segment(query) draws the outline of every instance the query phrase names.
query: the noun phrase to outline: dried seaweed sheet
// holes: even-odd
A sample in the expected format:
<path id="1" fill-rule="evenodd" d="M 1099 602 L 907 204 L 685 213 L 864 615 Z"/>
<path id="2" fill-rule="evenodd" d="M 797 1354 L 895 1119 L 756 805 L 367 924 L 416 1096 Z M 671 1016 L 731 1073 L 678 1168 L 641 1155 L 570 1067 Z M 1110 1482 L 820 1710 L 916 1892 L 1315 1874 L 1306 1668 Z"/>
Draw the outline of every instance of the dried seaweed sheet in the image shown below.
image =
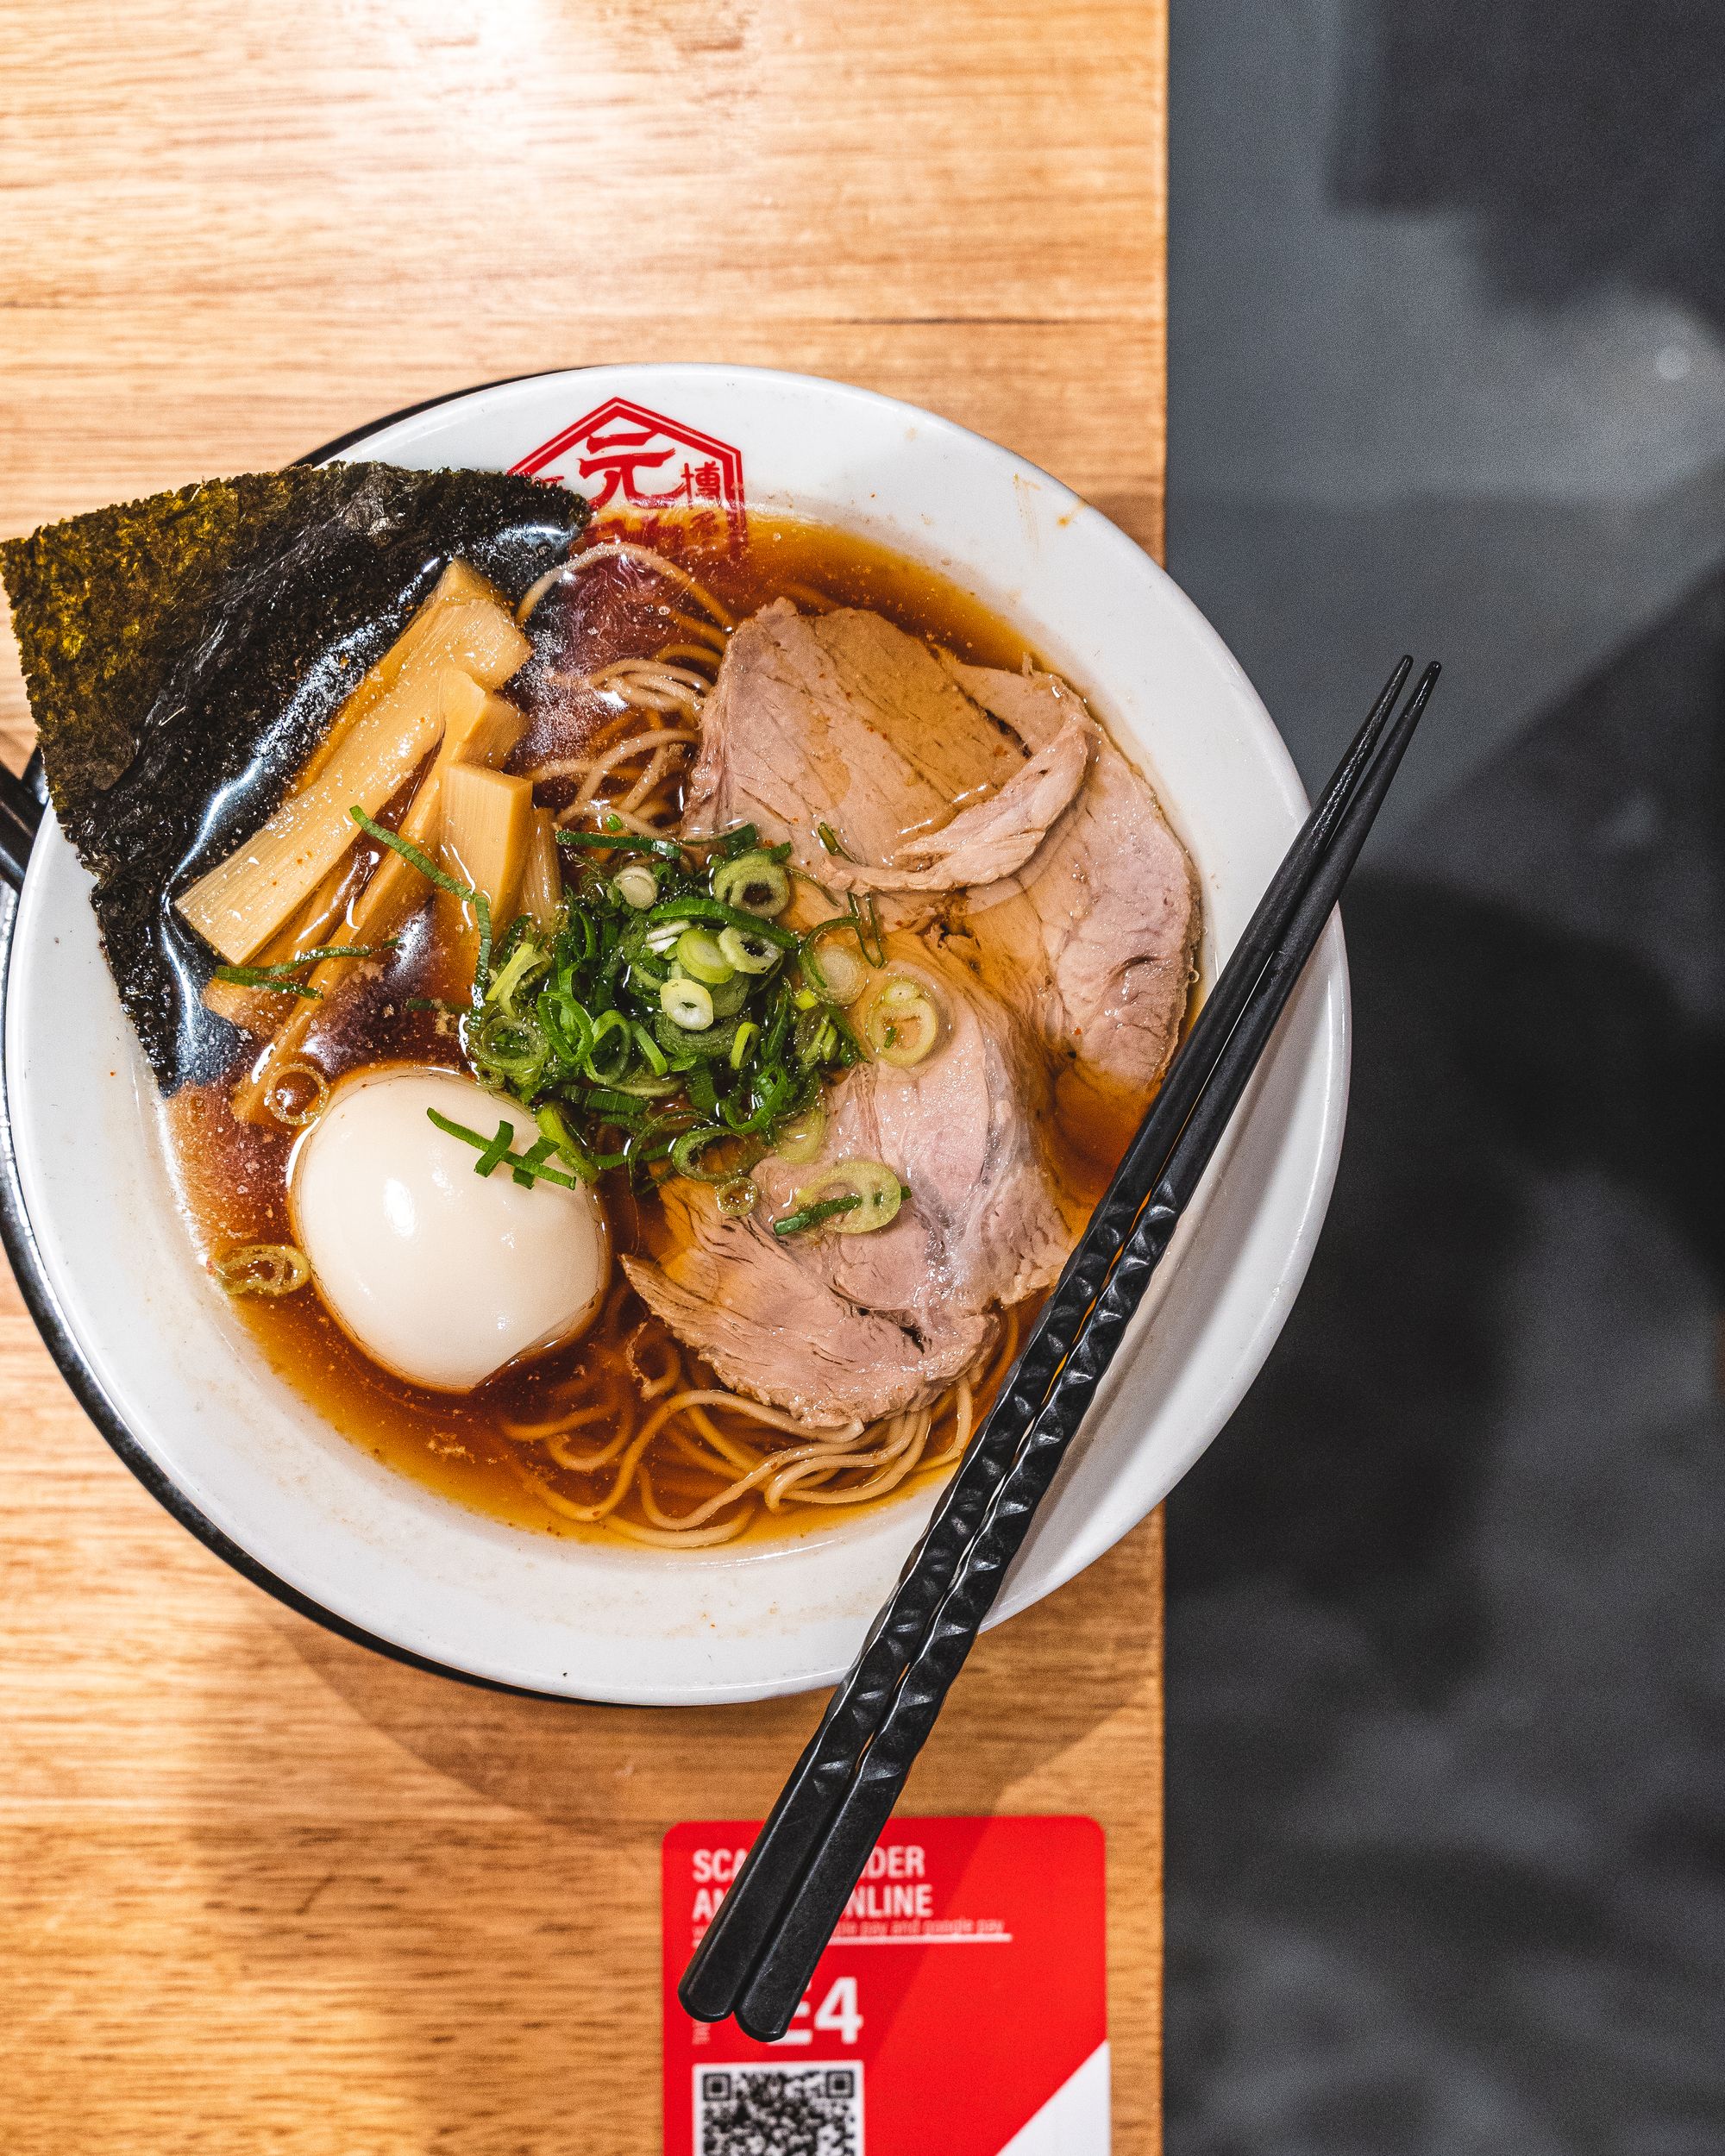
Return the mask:
<path id="1" fill-rule="evenodd" d="M 242 475 L 88 513 L 0 545 L 0 558 L 52 797 L 61 823 L 96 881 L 94 905 L 121 997 L 164 1090 L 227 1067 L 242 1038 L 202 1008 L 199 994 L 216 962 L 169 902 L 268 818 L 351 688 L 387 649 L 453 557 L 468 561 L 515 599 L 566 551 L 589 514 L 580 496 L 516 476 L 357 463 Z"/>

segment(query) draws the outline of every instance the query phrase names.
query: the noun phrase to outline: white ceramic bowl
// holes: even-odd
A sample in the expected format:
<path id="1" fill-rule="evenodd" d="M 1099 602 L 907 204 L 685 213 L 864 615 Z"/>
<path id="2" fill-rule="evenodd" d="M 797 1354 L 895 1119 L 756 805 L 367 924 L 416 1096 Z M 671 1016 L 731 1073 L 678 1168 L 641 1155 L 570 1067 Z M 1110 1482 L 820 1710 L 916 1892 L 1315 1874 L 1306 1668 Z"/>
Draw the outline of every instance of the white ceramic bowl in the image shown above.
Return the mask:
<path id="1" fill-rule="evenodd" d="M 467 1512 L 385 1469 L 328 1427 L 272 1374 L 193 1261 L 173 1206 L 148 1107 L 151 1084 L 102 959 L 85 874 L 50 818 L 35 847 L 16 923 L 7 984 L 5 1072 L 22 1199 L 41 1265 L 37 1300 L 60 1357 L 162 1493 L 243 1552 L 255 1577 L 375 1641 L 455 1671 L 546 1693 L 667 1705 L 748 1699 L 829 1683 L 845 1668 L 932 1507 L 932 1490 L 783 1543 L 683 1555 L 535 1536 Z M 826 380 L 735 367 L 643 365 L 531 377 L 439 402 L 343 442 L 340 452 L 420 467 L 530 467 L 599 493 L 674 496 L 727 515 L 750 505 L 796 511 L 875 537 L 928 561 L 1020 625 L 1039 655 L 1073 680 L 1153 781 L 1201 871 L 1209 967 L 1226 956 L 1305 811 L 1301 785 L 1274 727 L 1240 670 L 1192 605 L 1132 541 L 1053 479 L 996 445 L 915 408 Z M 1102 1553 L 1159 1501 L 1224 1424 L 1274 1342 L 1305 1271 L 1331 1188 L 1345 1117 L 1349 1011 L 1342 938 L 1333 923 L 1248 1100 L 997 1605 L 995 1622 L 1045 1595 Z"/>

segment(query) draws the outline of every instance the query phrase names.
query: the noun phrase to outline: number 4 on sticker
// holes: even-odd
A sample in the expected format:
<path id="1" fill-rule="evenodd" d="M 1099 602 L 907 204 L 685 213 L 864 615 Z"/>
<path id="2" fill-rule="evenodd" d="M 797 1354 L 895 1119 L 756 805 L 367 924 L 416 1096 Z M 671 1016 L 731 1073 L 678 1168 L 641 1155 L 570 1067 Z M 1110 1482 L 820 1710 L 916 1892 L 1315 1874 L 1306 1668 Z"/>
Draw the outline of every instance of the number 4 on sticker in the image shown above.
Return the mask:
<path id="1" fill-rule="evenodd" d="M 814 2028 L 837 2033 L 842 2044 L 855 2046 L 863 2026 L 863 2018 L 859 2007 L 856 1979 L 852 1976 L 842 1976 L 834 1982 L 813 2017 Z"/>
<path id="2" fill-rule="evenodd" d="M 797 2026 L 810 2019 L 812 1994 L 806 1995 L 794 2012 L 792 2028 L 775 2042 L 775 2046 L 809 2046 L 813 2042 L 813 2030 L 837 2034 L 844 2045 L 855 2046 L 864 2023 L 859 2005 L 856 1978 L 845 1975 L 834 1982 L 812 2015 L 812 2027 Z"/>

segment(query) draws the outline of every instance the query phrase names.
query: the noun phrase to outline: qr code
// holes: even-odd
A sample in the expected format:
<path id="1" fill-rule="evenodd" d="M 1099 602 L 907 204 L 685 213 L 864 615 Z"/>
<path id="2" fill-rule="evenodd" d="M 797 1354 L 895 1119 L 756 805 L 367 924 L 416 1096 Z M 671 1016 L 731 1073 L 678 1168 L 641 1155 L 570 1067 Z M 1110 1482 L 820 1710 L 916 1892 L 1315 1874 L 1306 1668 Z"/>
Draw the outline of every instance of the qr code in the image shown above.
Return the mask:
<path id="1" fill-rule="evenodd" d="M 697 2067 L 695 2074 L 695 2156 L 863 2156 L 862 2069 L 859 2064 L 801 2063 Z"/>

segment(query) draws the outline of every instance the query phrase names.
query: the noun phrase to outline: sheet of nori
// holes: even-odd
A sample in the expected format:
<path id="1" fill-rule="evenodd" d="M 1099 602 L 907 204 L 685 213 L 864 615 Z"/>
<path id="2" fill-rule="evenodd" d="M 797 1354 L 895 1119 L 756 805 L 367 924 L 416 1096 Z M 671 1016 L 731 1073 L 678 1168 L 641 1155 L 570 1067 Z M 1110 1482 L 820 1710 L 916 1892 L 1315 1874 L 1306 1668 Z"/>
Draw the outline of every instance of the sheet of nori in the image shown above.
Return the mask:
<path id="1" fill-rule="evenodd" d="M 203 1009 L 199 996 L 216 961 L 169 902 L 266 820 L 362 672 L 382 655 L 451 558 L 466 560 L 515 599 L 564 552 L 589 513 L 580 496 L 516 476 L 464 471 L 420 472 L 363 462 L 245 475 L 93 511 L 0 545 L 0 561 L 56 813 L 95 880 L 94 906 L 122 999 L 163 1090 L 227 1068 L 242 1037 Z"/>

